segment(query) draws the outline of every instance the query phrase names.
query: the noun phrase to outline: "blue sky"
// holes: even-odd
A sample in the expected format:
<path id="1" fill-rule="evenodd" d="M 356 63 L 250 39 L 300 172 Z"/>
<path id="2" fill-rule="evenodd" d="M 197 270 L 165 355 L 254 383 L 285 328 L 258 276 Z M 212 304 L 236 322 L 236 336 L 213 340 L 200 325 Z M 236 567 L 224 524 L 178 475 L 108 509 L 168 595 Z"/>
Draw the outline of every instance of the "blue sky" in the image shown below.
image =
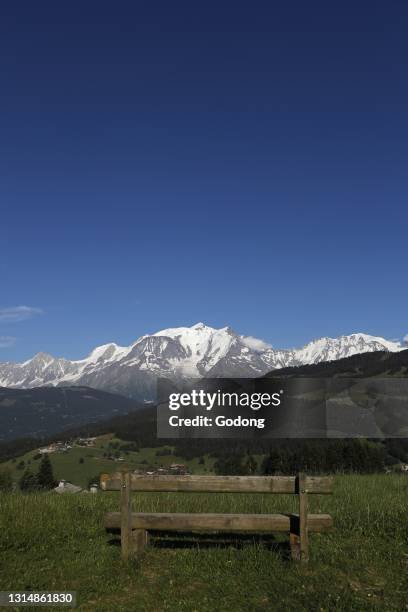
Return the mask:
<path id="1" fill-rule="evenodd" d="M 142 334 L 170 326 L 189 325 L 201 321 L 263 338 L 278 347 L 299 346 L 315 337 L 361 331 L 399 340 L 408 332 L 407 308 L 408 80 L 408 5 L 403 2 L 243 2 L 103 2 L 59 3 L 39 1 L 1 4 L 0 11 L 0 361 L 24 359 L 41 350 L 78 359 L 107 340 L 127 344 Z"/>

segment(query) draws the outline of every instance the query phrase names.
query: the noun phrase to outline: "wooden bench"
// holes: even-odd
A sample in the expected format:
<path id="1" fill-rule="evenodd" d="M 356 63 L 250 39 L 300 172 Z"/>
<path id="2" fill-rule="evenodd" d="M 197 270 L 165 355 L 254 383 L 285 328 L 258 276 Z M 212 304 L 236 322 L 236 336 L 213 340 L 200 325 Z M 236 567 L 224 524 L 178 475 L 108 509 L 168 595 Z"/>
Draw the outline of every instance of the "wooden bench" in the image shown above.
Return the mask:
<path id="1" fill-rule="evenodd" d="M 296 476 L 218 476 L 138 475 L 125 471 L 111 475 L 105 474 L 100 477 L 101 489 L 105 491 L 121 491 L 121 512 L 110 512 L 104 516 L 104 525 L 106 529 L 120 529 L 122 558 L 127 559 L 133 554 L 142 552 L 148 543 L 149 531 L 165 531 L 188 532 L 192 531 L 269 533 L 274 532 L 288 532 L 290 537 L 291 558 L 305 562 L 309 559 L 308 544 L 308 532 L 322 532 L 332 527 L 332 517 L 327 514 L 308 514 L 308 494 L 331 494 L 334 480 L 330 477 L 315 477 L 300 473 Z M 297 494 L 299 501 L 299 514 L 243 514 L 153 513 L 131 512 L 131 491 L 146 492 L 202 492 L 215 493 L 222 492 L 259 494 L 257 493 Z"/>

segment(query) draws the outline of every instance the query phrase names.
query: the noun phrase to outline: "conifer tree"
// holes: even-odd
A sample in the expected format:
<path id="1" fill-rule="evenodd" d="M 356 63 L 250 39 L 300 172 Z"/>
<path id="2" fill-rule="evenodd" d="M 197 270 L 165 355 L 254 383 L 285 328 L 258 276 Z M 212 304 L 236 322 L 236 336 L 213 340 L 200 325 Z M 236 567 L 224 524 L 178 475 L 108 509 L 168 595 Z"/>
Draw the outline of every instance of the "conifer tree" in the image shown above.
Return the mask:
<path id="1" fill-rule="evenodd" d="M 33 473 L 28 470 L 26 470 L 23 474 L 19 481 L 19 486 L 22 492 L 23 491 L 32 491 L 37 489 L 38 487 L 37 477 Z"/>
<path id="2" fill-rule="evenodd" d="M 47 454 L 44 454 L 43 458 L 42 458 L 37 477 L 38 485 L 40 488 L 48 490 L 54 488 L 56 485 L 53 473 L 52 465 L 50 460 Z"/>

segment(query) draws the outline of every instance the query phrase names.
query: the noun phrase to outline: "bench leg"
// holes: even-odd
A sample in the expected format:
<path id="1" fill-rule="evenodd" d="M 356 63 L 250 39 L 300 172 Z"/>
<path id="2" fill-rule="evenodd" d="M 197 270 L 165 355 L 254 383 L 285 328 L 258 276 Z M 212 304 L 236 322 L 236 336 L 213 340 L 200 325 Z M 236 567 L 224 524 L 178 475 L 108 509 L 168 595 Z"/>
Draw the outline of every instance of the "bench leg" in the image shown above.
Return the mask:
<path id="1" fill-rule="evenodd" d="M 306 564 L 309 559 L 308 530 L 308 501 L 306 483 L 306 474 L 300 472 L 297 479 L 297 484 L 299 500 L 299 517 L 292 516 L 291 520 L 290 535 L 290 540 L 291 558 Z"/>
<path id="2" fill-rule="evenodd" d="M 121 475 L 121 551 L 123 561 L 128 561 L 131 551 L 132 544 L 131 539 L 131 499 L 130 495 L 131 491 L 131 477 L 129 472 L 122 472 Z"/>
<path id="3" fill-rule="evenodd" d="M 302 473 L 299 473 L 298 478 L 299 502 L 299 528 L 300 550 L 300 561 L 303 563 L 307 563 L 309 559 L 308 530 L 308 500 L 306 484 L 306 474 Z"/>
<path id="4" fill-rule="evenodd" d="M 291 532 L 290 535 L 290 544 L 291 556 L 292 560 L 294 560 L 298 561 L 301 559 L 300 548 L 300 536 L 295 533 Z"/>
<path id="5" fill-rule="evenodd" d="M 132 532 L 132 552 L 136 554 L 142 553 L 148 544 L 149 538 L 149 534 L 147 530 L 143 529 L 133 529 Z"/>

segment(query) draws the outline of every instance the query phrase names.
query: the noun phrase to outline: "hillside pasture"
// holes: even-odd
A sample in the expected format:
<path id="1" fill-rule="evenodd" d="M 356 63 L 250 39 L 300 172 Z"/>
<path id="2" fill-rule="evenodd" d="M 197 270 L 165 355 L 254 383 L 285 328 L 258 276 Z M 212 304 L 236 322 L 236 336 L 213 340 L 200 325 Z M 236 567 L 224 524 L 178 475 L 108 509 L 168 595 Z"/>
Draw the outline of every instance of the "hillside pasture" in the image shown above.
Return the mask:
<path id="1" fill-rule="evenodd" d="M 101 473 L 107 473 L 126 468 L 133 470 L 138 469 L 145 471 L 150 468 L 168 467 L 173 463 L 185 464 L 192 473 L 196 474 L 211 473 L 214 459 L 205 455 L 201 464 L 198 458 L 187 460 L 182 457 L 171 454 L 162 455 L 163 447 L 151 448 L 141 448 L 137 452 L 120 450 L 122 446 L 127 444 L 122 440 L 118 439 L 111 435 L 107 435 L 97 438 L 95 445 L 89 447 L 75 445 L 66 452 L 54 452 L 49 455 L 56 480 L 64 479 L 82 487 L 87 487 L 89 480 Z M 17 482 L 26 468 L 36 473 L 40 460 L 38 456 L 38 449 L 24 454 L 16 459 L 0 463 L 0 469 L 10 469 L 14 481 Z M 114 457 L 115 452 L 119 457 Z M 172 450 L 171 446 L 167 447 Z"/>

